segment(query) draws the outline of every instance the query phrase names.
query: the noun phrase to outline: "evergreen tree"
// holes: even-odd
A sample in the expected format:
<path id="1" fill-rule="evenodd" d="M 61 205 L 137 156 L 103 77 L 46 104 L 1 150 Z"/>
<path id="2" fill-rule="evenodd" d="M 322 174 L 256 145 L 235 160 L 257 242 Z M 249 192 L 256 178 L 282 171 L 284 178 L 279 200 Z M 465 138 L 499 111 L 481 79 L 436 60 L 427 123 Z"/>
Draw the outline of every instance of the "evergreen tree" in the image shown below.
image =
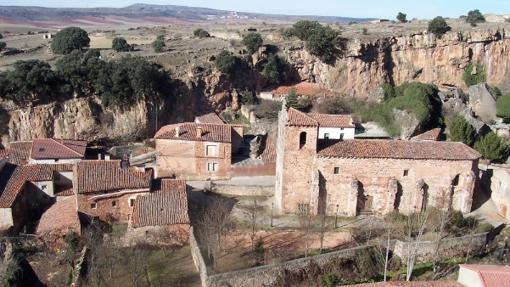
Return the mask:
<path id="1" fill-rule="evenodd" d="M 508 149 L 508 144 L 501 138 L 496 134 L 494 132 L 490 132 L 475 143 L 475 148 L 485 159 L 494 160 L 502 160 L 507 153 Z"/>
<path id="2" fill-rule="evenodd" d="M 70 53 L 75 50 L 80 50 L 84 48 L 89 47 L 90 40 L 86 31 L 78 27 L 67 27 L 56 33 L 52 40 L 51 45 L 51 50 L 56 54 L 66 54 Z"/>

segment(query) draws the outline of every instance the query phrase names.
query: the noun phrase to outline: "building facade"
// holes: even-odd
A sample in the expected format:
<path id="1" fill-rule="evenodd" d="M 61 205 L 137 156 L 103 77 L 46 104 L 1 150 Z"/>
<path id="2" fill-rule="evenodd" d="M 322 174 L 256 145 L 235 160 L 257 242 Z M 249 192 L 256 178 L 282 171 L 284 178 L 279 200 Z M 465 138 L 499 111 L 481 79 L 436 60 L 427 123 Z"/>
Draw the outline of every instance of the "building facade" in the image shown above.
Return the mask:
<path id="1" fill-rule="evenodd" d="M 324 213 L 331 215 L 355 216 L 363 213 L 384 214 L 395 211 L 407 214 L 423 210 L 430 206 L 449 206 L 464 213 L 470 212 L 475 184 L 478 177 L 478 153 L 462 143 L 427 141 L 361 140 L 344 139 L 340 140 L 328 140 L 320 137 L 321 123 L 317 115 L 308 114 L 292 109 L 280 112 L 278 131 L 275 206 L 280 213 L 299 213 L 305 211 L 314 214 Z M 328 121 L 335 121 L 334 116 L 329 116 Z"/>

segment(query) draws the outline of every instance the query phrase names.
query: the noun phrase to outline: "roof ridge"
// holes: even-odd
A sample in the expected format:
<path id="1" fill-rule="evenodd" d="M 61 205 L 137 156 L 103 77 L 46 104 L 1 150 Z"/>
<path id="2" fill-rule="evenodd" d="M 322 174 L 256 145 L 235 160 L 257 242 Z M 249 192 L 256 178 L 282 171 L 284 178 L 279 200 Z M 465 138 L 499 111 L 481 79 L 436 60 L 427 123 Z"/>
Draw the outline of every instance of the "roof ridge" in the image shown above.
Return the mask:
<path id="1" fill-rule="evenodd" d="M 53 138 L 49 138 L 58 144 L 62 146 L 79 156 L 81 157 L 84 155 L 82 155 L 76 151 L 69 147 L 63 143 L 63 138 L 62 140 L 61 138 L 62 142 L 60 142 Z"/>
<path id="2" fill-rule="evenodd" d="M 288 108 L 291 109 L 305 116 L 313 121 L 318 125 L 319 125 L 319 121 L 318 121 L 312 117 L 307 113 L 303 112 L 292 107 Z"/>

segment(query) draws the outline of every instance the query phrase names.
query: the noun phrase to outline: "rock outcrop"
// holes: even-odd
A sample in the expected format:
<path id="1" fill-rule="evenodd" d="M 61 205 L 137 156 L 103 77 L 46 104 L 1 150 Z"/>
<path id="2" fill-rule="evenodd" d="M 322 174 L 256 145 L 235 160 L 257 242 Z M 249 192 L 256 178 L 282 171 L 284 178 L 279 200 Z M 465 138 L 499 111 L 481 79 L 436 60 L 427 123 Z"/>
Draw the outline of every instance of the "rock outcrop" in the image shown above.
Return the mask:
<path id="1" fill-rule="evenodd" d="M 485 66 L 489 83 L 507 85 L 510 79 L 506 76 L 510 70 L 510 40 L 503 29 L 500 30 L 475 30 L 468 32 L 451 32 L 438 39 L 432 34 L 426 33 L 378 39 L 371 42 L 362 42 L 358 40 L 349 40 L 345 54 L 339 57 L 333 65 L 324 64 L 317 58 L 306 52 L 303 45 L 295 45 L 284 48 L 283 52 L 287 55 L 289 62 L 295 66 L 302 80 L 319 83 L 330 89 L 340 93 L 367 99 L 376 88 L 380 87 L 384 82 L 399 85 L 405 82 L 416 81 L 435 84 L 439 86 L 467 88 L 462 79 L 462 75 L 466 66 L 470 63 L 479 63 Z"/>
<path id="2" fill-rule="evenodd" d="M 496 121 L 497 117 L 496 112 L 496 95 L 493 95 L 489 89 L 486 84 L 479 84 L 474 86 L 469 87 L 469 104 L 476 116 L 486 123 L 490 123 Z"/>

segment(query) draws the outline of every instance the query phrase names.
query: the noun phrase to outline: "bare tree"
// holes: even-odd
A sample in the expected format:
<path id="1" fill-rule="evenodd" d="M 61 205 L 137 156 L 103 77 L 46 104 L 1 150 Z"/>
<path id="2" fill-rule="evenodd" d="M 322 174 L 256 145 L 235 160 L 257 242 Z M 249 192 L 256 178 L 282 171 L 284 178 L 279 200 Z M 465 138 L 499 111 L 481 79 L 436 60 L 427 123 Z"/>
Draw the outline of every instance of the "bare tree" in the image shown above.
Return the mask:
<path id="1" fill-rule="evenodd" d="M 450 222 L 452 218 L 451 205 L 451 199 L 449 191 L 443 189 L 437 201 L 437 206 L 438 210 L 437 215 L 437 226 L 435 227 L 436 233 L 436 237 L 434 253 L 433 258 L 433 272 L 437 273 L 439 265 L 440 257 L 440 251 L 442 240 L 447 237 L 446 229 L 448 222 Z"/>
<path id="2" fill-rule="evenodd" d="M 298 213 L 300 226 L 302 231 L 304 232 L 305 250 L 305 257 L 308 257 L 309 241 L 309 235 L 310 231 L 311 219 L 310 213 L 309 211 L 310 209 L 308 204 L 300 204 L 299 207 Z"/>
<path id="3" fill-rule="evenodd" d="M 258 208 L 257 201 L 254 197 L 253 199 L 253 205 L 249 207 L 250 218 L 251 228 L 251 250 L 254 251 L 255 245 L 256 228 L 257 218 L 257 212 Z"/>
<path id="4" fill-rule="evenodd" d="M 425 212 L 418 213 L 408 216 L 406 221 L 405 228 L 407 235 L 407 254 L 405 263 L 406 267 L 406 281 L 410 281 L 413 272 L 416 259 L 418 246 L 418 242 L 420 241 L 427 224 L 429 216 L 429 211 L 423 211 Z"/>

